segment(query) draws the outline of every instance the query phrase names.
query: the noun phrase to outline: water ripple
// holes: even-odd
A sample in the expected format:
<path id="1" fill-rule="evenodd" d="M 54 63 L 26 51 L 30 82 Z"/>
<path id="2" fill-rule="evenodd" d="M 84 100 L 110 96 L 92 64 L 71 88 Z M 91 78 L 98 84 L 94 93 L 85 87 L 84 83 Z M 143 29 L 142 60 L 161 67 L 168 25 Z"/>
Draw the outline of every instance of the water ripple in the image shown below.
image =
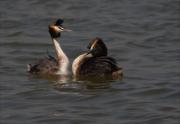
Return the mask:
<path id="1" fill-rule="evenodd" d="M 56 0 L 52 1 L 42 0 L 16 0 L 13 4 L 11 0 L 0 1 L 0 35 L 1 39 L 0 44 L 0 84 L 1 96 L 0 94 L 1 123 L 6 124 L 10 124 L 15 123 L 19 124 L 24 123 L 28 124 L 55 123 L 102 124 L 117 124 L 121 123 L 126 124 L 132 123 L 139 124 L 143 123 L 174 124 L 179 124 L 180 119 L 180 109 L 179 105 L 180 101 L 180 86 L 179 82 L 180 78 L 179 64 L 180 56 L 179 52 L 180 40 L 179 34 L 180 28 L 179 17 L 179 0 L 146 0 L 142 1 L 128 0 L 93 0 L 89 1 L 75 0 Z M 61 17 L 65 20 L 64 25 L 74 31 L 67 33 L 63 32 L 60 42 L 63 49 L 72 62 L 76 56 L 86 50 L 86 46 L 93 37 L 102 37 L 109 50 L 109 55 L 115 58 L 124 71 L 124 78 L 121 80 L 92 81 L 86 80 L 74 80 L 71 76 L 66 80 L 61 78 L 37 77 L 33 77 L 26 73 L 26 64 L 33 63 L 39 59 L 45 57 L 47 49 L 53 55 L 55 55 L 48 32 L 48 25 L 51 21 Z"/>

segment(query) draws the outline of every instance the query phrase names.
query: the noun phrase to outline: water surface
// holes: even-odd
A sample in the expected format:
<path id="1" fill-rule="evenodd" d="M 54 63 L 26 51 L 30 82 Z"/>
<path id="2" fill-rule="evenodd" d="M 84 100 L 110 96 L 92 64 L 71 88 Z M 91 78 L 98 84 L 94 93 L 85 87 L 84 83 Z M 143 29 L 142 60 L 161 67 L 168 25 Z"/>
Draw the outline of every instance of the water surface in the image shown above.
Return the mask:
<path id="1" fill-rule="evenodd" d="M 18 0 L 14 1 L 10 0 L 1 0 L 0 3 L 0 96 L 0 124 L 7 124 L 64 124 L 146 124 L 179 124 L 180 120 L 180 50 L 180 38 L 179 34 L 180 30 L 180 13 L 180 4 L 179 0 L 145 0 L 141 1 L 129 0 L 93 0 L 89 1 L 79 0 L 56 0 L 52 1 L 44 0 Z M 87 45 L 91 39 L 97 36 L 103 38 L 109 49 L 109 55 L 117 59 L 118 63 L 124 70 L 124 76 L 123 80 L 109 80 L 99 83 L 92 83 L 85 81 L 75 81 L 70 78 L 65 82 L 51 79 L 45 79 L 29 76 L 26 72 L 26 65 L 46 56 L 47 49 L 54 56 L 54 52 L 48 32 L 48 24 L 53 20 L 60 17 L 64 18 L 66 27 L 71 28 L 73 32 L 62 34 L 61 41 L 62 48 L 67 54 L 71 61 L 78 55 L 86 50 Z"/>

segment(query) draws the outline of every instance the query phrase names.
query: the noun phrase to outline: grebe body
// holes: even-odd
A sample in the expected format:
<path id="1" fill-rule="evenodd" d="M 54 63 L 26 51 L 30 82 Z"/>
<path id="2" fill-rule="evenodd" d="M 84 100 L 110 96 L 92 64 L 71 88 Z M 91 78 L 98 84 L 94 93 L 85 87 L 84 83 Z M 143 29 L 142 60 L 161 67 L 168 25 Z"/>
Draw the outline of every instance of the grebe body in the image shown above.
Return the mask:
<path id="1" fill-rule="evenodd" d="M 36 74 L 40 74 L 57 75 L 67 75 L 69 74 L 68 69 L 69 64 L 69 60 L 68 58 L 62 49 L 60 44 L 57 40 L 57 38 L 61 36 L 61 32 L 66 31 L 70 31 L 72 30 L 65 29 L 62 25 L 62 23 L 65 22 L 61 19 L 58 19 L 56 22 L 52 22 L 49 26 L 49 32 L 52 39 L 52 42 L 55 49 L 56 54 L 56 58 L 49 55 L 45 58 L 40 60 L 36 63 L 34 65 L 30 64 L 27 65 L 27 70 L 29 73 Z"/>
<path id="2" fill-rule="evenodd" d="M 88 48 L 88 52 L 86 52 L 77 57 L 74 61 L 72 65 L 72 70 L 74 77 L 81 77 L 85 76 L 86 77 L 93 76 L 104 77 L 108 76 L 117 77 L 122 77 L 123 73 L 122 72 L 122 68 L 118 67 L 116 60 L 114 58 L 107 56 L 108 53 L 106 45 L 104 43 L 101 38 L 95 38 L 89 43 Z"/>

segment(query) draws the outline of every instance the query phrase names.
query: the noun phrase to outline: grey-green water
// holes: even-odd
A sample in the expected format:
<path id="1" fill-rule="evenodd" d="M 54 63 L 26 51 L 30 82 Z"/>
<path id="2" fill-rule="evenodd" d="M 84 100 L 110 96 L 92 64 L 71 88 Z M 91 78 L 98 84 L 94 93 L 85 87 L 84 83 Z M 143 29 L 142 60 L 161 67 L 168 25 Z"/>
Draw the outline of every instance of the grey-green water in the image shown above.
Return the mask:
<path id="1" fill-rule="evenodd" d="M 55 0 L 51 1 L 47 0 L 1 0 L 0 3 L 0 123 L 3 124 L 153 124 L 179 124 L 180 120 L 180 21 L 180 4 L 179 0 L 110 0 L 93 0 L 89 1 L 83 0 Z M 66 27 L 71 28 L 73 32 L 62 34 L 61 42 L 63 50 L 66 52 L 71 61 L 78 55 L 86 50 L 86 46 L 92 38 L 98 36 L 103 38 L 109 49 L 109 55 L 117 59 L 118 63 L 124 70 L 124 76 L 123 80 L 111 80 L 100 84 L 96 83 L 88 83 L 84 81 L 74 81 L 70 79 L 63 84 L 62 81 L 50 80 L 29 76 L 26 72 L 26 65 L 46 56 L 47 48 L 53 55 L 54 52 L 48 32 L 48 24 L 54 19 L 61 17 L 64 18 Z"/>

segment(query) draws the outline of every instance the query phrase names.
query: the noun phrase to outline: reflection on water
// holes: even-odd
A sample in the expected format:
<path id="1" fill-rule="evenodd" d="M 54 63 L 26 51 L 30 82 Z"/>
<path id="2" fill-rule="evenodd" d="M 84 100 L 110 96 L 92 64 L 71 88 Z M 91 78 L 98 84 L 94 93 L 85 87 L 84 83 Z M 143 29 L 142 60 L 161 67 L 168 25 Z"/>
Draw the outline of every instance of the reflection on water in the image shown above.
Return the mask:
<path id="1" fill-rule="evenodd" d="M 75 124 L 132 124 L 179 124 L 180 120 L 180 69 L 179 57 L 180 35 L 179 37 L 180 27 L 179 0 L 109 0 L 93 0 L 89 1 L 81 0 L 56 0 L 52 1 L 44 0 L 17 0 L 13 2 L 10 0 L 0 0 L 0 85 L 0 124 L 7 124 Z M 69 58 L 71 62 L 86 49 L 86 47 L 90 40 L 95 37 L 101 37 L 107 45 L 110 56 L 114 57 L 123 69 L 125 75 L 122 80 L 106 79 L 75 79 L 71 77 L 39 77 L 29 76 L 26 72 L 26 65 L 46 56 L 47 48 L 52 55 L 54 55 L 54 51 L 48 31 L 48 26 L 51 21 L 60 17 L 65 19 L 64 25 L 74 31 L 70 33 L 63 33 L 60 42 L 63 49 Z"/>
<path id="2" fill-rule="evenodd" d="M 37 78 L 38 79 L 44 79 L 49 81 L 52 86 L 56 89 L 62 90 L 73 89 L 106 89 L 111 87 L 111 83 L 115 81 L 120 80 L 118 81 L 122 80 L 122 76 L 120 79 L 113 79 L 115 78 L 108 76 L 110 77 L 83 77 L 79 78 L 75 77 L 77 78 L 71 76 L 55 75 L 30 75 L 29 73 L 29 79 Z"/>

